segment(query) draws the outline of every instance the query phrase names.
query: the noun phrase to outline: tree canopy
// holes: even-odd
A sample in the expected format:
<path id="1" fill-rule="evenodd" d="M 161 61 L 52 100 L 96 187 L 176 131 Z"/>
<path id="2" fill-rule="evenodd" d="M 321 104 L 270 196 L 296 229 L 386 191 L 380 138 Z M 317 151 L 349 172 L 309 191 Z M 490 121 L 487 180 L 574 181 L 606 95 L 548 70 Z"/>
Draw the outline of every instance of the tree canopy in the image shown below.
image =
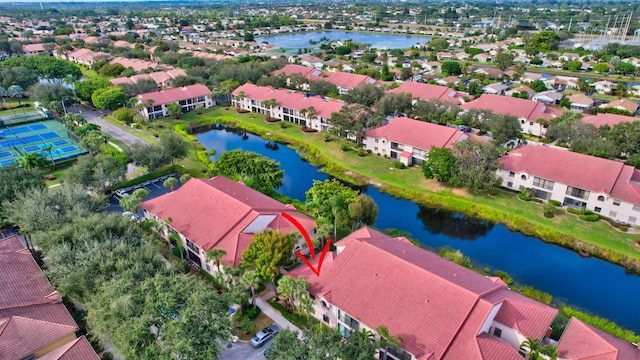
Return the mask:
<path id="1" fill-rule="evenodd" d="M 294 246 L 298 237 L 297 233 L 284 234 L 274 230 L 268 229 L 255 234 L 252 242 L 242 255 L 242 268 L 254 268 L 257 275 L 265 282 L 273 282 L 279 273 L 279 268 L 292 258 Z"/>
<path id="2" fill-rule="evenodd" d="M 263 192 L 267 192 L 272 191 L 282 186 L 282 180 L 285 172 L 279 168 L 281 164 L 257 153 L 239 150 L 225 151 L 218 160 L 214 164 L 214 169 L 217 174 L 222 175 L 235 180 L 242 180 L 245 184 L 254 189 Z"/>

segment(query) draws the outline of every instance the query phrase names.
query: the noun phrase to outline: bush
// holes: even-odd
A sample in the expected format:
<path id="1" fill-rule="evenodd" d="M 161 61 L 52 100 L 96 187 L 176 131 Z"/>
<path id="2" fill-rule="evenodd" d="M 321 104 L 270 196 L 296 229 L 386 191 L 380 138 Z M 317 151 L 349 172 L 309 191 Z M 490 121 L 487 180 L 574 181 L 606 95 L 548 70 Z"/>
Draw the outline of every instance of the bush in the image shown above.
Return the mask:
<path id="1" fill-rule="evenodd" d="M 340 146 L 341 151 L 345 152 L 351 149 L 350 148 L 347 144 L 343 144 L 341 145 Z"/>
<path id="2" fill-rule="evenodd" d="M 589 214 L 582 214 L 578 215 L 579 219 L 584 221 L 591 222 L 599 221 L 600 217 L 598 214 L 593 213 Z"/>
<path id="3" fill-rule="evenodd" d="M 175 256 L 180 258 L 183 253 L 184 255 L 184 249 L 182 246 L 178 245 L 174 247 L 173 247 L 171 251 L 171 253 Z"/>
<path id="4" fill-rule="evenodd" d="M 395 161 L 393 164 L 393 166 L 397 169 L 404 169 L 405 165 L 401 162 L 399 161 Z"/>
<path id="5" fill-rule="evenodd" d="M 281 124 L 280 122 L 280 127 L 281 129 L 285 129 L 289 127 L 289 126 L 286 122 L 282 122 Z"/>
<path id="6" fill-rule="evenodd" d="M 525 287 L 520 287 L 514 288 L 515 291 L 521 294 L 534 299 L 545 304 L 550 305 L 553 299 L 552 295 L 549 294 L 528 286 L 523 286 Z"/>
<path id="7" fill-rule="evenodd" d="M 533 199 L 529 196 L 524 195 L 526 194 L 520 193 L 519 193 L 518 196 L 518 198 L 524 201 L 530 201 Z"/>
<path id="8" fill-rule="evenodd" d="M 246 309 L 245 314 L 247 318 L 248 318 L 252 321 L 256 319 L 261 312 L 260 308 L 256 307 L 250 307 Z"/>
<path id="9" fill-rule="evenodd" d="M 324 134 L 323 136 L 323 140 L 326 144 L 326 142 L 330 142 L 332 140 L 332 136 L 329 134 Z"/>
<path id="10" fill-rule="evenodd" d="M 106 352 L 101 356 L 101 360 L 113 360 L 113 354 L 110 352 Z"/>
<path id="11" fill-rule="evenodd" d="M 552 205 L 557 207 L 561 206 L 561 202 L 556 200 L 549 200 L 548 203 Z"/>
<path id="12" fill-rule="evenodd" d="M 303 132 L 308 133 L 317 132 L 317 130 L 312 128 L 310 128 L 305 125 L 306 126 L 302 126 L 301 129 Z"/>
<path id="13" fill-rule="evenodd" d="M 369 154 L 366 150 L 362 149 L 361 149 L 359 150 L 358 151 L 358 156 L 363 157 Z"/>
<path id="14" fill-rule="evenodd" d="M 543 215 L 547 218 L 553 218 L 555 215 L 556 207 L 552 204 L 548 203 L 543 205 Z"/>

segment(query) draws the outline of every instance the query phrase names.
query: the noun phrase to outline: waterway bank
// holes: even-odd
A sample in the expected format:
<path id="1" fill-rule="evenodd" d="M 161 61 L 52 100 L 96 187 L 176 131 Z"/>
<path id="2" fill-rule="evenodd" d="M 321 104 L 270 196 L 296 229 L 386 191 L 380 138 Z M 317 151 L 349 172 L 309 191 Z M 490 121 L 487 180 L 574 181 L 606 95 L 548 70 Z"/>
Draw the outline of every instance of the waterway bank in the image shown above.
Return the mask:
<path id="1" fill-rule="evenodd" d="M 411 169 L 390 171 L 391 162 L 371 156 L 363 158 L 376 166 L 359 166 L 345 160 L 349 157 L 356 158 L 355 151 L 344 152 L 326 151 L 327 147 L 338 148 L 343 140 L 336 139 L 328 144 L 324 143 L 321 134 L 303 134 L 296 125 L 285 123 L 286 129 L 281 129 L 278 124 L 266 123 L 261 114 L 234 114 L 229 111 L 217 111 L 216 116 L 199 119 L 191 125 L 195 127 L 219 122 L 235 125 L 269 140 L 282 142 L 291 146 L 303 157 L 318 166 L 324 166 L 323 171 L 342 180 L 361 185 L 372 184 L 378 187 L 383 191 L 399 198 L 408 199 L 419 204 L 461 213 L 504 225 L 510 229 L 575 251 L 583 255 L 594 256 L 622 266 L 628 271 L 634 273 L 640 273 L 640 252 L 635 247 L 632 235 L 618 232 L 602 222 L 592 223 L 584 223 L 576 220 L 568 214 L 560 215 L 557 219 L 547 220 L 543 219 L 541 205 L 518 203 L 518 208 L 514 208 L 513 203 L 517 198 L 510 193 L 499 193 L 495 197 L 473 194 L 464 194 L 464 190 L 444 187 L 441 192 L 424 191 L 424 183 L 428 182 L 422 175 L 420 169 Z"/>

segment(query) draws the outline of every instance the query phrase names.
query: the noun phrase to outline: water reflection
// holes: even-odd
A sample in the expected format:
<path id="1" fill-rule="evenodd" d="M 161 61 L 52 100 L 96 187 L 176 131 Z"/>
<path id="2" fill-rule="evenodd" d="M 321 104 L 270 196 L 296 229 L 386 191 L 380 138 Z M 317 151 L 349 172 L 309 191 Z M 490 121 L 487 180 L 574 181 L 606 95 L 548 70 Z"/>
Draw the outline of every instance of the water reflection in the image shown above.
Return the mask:
<path id="1" fill-rule="evenodd" d="M 419 210 L 415 217 L 423 223 L 426 230 L 433 234 L 440 234 L 449 237 L 465 240 L 474 240 L 478 238 L 486 236 L 494 227 L 493 223 L 479 219 L 441 209 L 419 206 Z"/>

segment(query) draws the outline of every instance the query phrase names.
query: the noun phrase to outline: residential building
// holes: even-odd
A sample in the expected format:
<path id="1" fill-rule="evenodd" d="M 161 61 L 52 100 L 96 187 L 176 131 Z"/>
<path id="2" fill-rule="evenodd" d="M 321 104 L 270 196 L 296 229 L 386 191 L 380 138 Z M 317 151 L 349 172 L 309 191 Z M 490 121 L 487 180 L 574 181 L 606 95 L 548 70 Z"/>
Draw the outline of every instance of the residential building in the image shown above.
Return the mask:
<path id="1" fill-rule="evenodd" d="M 506 90 L 510 89 L 508 88 L 510 87 L 505 84 L 501 83 L 494 83 L 482 87 L 482 92 L 483 94 L 487 94 L 504 95 Z"/>
<path id="2" fill-rule="evenodd" d="M 517 93 L 522 94 L 520 93 L 525 93 L 527 94 L 527 98 L 530 98 L 535 92 L 534 90 L 529 87 L 525 85 L 521 85 L 521 86 L 505 91 L 505 95 L 508 96 L 513 97 Z"/>
<path id="3" fill-rule="evenodd" d="M 578 77 L 560 76 L 553 76 L 542 80 L 548 88 L 563 91 L 561 90 L 569 89 L 574 90 L 578 89 Z"/>
<path id="4" fill-rule="evenodd" d="M 212 92 L 205 86 L 201 84 L 195 84 L 183 87 L 167 89 L 154 92 L 141 94 L 137 96 L 138 104 L 146 105 L 139 110 L 140 115 L 147 119 L 153 119 L 169 115 L 169 111 L 167 105 L 173 103 L 181 104 L 182 112 L 188 112 L 200 106 L 204 108 L 208 108 L 215 105 L 215 101 L 211 97 Z"/>
<path id="5" fill-rule="evenodd" d="M 442 78 L 436 80 L 436 84 L 437 83 L 442 86 L 447 86 L 450 84 L 456 85 L 460 82 L 460 78 L 456 76 L 450 76 Z"/>
<path id="6" fill-rule="evenodd" d="M 544 200 L 557 200 L 564 206 L 587 209 L 617 221 L 634 225 L 639 224 L 640 214 L 640 170 L 621 162 L 577 153 L 562 149 L 540 145 L 528 145 L 513 149 L 507 154 L 502 156 L 497 174 L 502 180 L 502 186 L 515 190 L 531 188 L 531 196 Z"/>
<path id="7" fill-rule="evenodd" d="M 34 44 L 26 44 L 22 45 L 22 50 L 23 56 L 28 57 L 44 54 L 49 55 L 51 54 L 51 50 L 56 47 L 55 43 L 44 44 L 42 43 L 38 43 Z M 50 50 L 45 49 L 45 46 L 51 46 Z"/>
<path id="8" fill-rule="evenodd" d="M 29 251 L 24 247 L 17 235 L 0 240 L 0 263 L 2 267 L 0 274 L 0 331 L 0 359 L 75 359 L 98 360 L 99 358 L 84 336 L 76 337 L 77 325 L 64 304 L 60 295 L 53 289 Z"/>
<path id="9" fill-rule="evenodd" d="M 639 106 L 638 103 L 632 101 L 624 98 L 620 98 L 622 99 L 612 101 L 608 103 L 603 104 L 599 106 L 600 108 L 615 109 L 621 110 L 623 111 L 627 111 L 633 116 L 637 114 Z"/>
<path id="10" fill-rule="evenodd" d="M 581 121 L 592 124 L 597 128 L 606 125 L 612 128 L 617 124 L 624 122 L 630 122 L 639 121 L 640 118 L 628 116 L 606 113 L 600 113 L 590 116 L 582 117 Z"/>
<path id="11" fill-rule="evenodd" d="M 521 78 L 520 81 L 524 83 L 530 83 L 538 80 L 542 80 L 543 79 L 543 75 L 539 73 L 525 72 Z"/>
<path id="12" fill-rule="evenodd" d="M 298 74 L 306 80 L 305 84 L 300 84 L 299 87 L 302 90 L 309 91 L 309 82 L 314 81 L 323 80 L 324 75 L 323 72 L 313 67 L 309 67 L 300 65 L 292 64 L 287 64 L 282 68 L 274 71 L 269 74 L 272 76 L 285 76 L 286 80 L 287 86 L 292 86 L 291 76 L 294 74 Z"/>
<path id="13" fill-rule="evenodd" d="M 89 67 L 98 61 L 111 59 L 113 56 L 107 53 L 101 52 L 95 52 L 88 49 L 82 48 L 76 50 L 65 53 L 60 53 L 54 52 L 54 56 L 57 58 L 61 58 L 66 60 L 84 65 Z"/>
<path id="14" fill-rule="evenodd" d="M 532 100 L 535 101 L 543 103 L 549 105 L 554 105 L 559 104 L 559 103 L 562 98 L 562 93 L 552 90 L 548 91 L 545 91 L 537 93 L 532 96 Z"/>
<path id="15" fill-rule="evenodd" d="M 596 92 L 603 94 L 607 94 L 611 92 L 616 87 L 616 83 L 606 80 L 601 80 L 603 81 L 598 81 L 590 84 L 591 88 L 592 86 Z"/>
<path id="16" fill-rule="evenodd" d="M 115 86 L 119 85 L 128 84 L 132 85 L 136 83 L 141 80 L 152 80 L 156 82 L 158 89 L 169 88 L 173 86 L 173 81 L 176 77 L 181 76 L 187 76 L 186 72 L 181 69 L 174 69 L 172 70 L 153 72 L 146 74 L 140 74 L 127 77 L 114 78 L 110 80 L 110 83 Z"/>
<path id="17" fill-rule="evenodd" d="M 472 109 L 489 110 L 501 114 L 515 116 L 520 121 L 523 132 L 538 136 L 544 136 L 546 133 L 547 125 L 541 119 L 547 121 L 562 114 L 560 110 L 553 109 L 541 103 L 529 100 L 489 94 L 483 94 L 478 98 L 468 103 L 461 105 L 462 109 Z"/>
<path id="18" fill-rule="evenodd" d="M 336 86 L 340 95 L 345 95 L 351 90 L 357 87 L 357 86 L 366 84 L 378 86 L 382 86 L 383 83 L 370 77 L 366 75 L 355 74 L 337 71 L 330 74 L 323 80 L 328 82 Z"/>
<path id="19" fill-rule="evenodd" d="M 583 112 L 593 107 L 595 103 L 593 99 L 586 95 L 578 93 L 579 94 L 569 95 L 568 99 L 570 103 L 570 109 L 574 111 L 579 111 Z"/>
<path id="20" fill-rule="evenodd" d="M 428 153 L 432 147 L 440 148 L 451 147 L 453 143 L 469 138 L 468 134 L 454 128 L 435 124 L 403 117 L 394 117 L 388 124 L 366 131 L 366 136 L 363 142 L 365 149 L 370 150 L 376 154 L 388 157 L 402 162 L 406 167 L 414 164 L 421 165 L 426 158 Z"/>
<path id="21" fill-rule="evenodd" d="M 351 331 L 374 330 L 380 325 L 385 326 L 389 333 L 403 338 L 400 351 L 390 351 L 389 359 L 413 360 L 438 359 L 470 360 L 491 359 L 512 360 L 523 359 L 519 353 L 520 344 L 527 338 L 543 339 L 558 311 L 510 290 L 502 280 L 483 276 L 411 244 L 406 238 L 394 238 L 364 226 L 336 243 L 336 252 L 326 255 L 319 277 L 306 267 L 299 267 L 290 272 L 288 276 L 305 278 L 309 282 L 308 291 L 313 297 L 313 316 L 330 327 L 336 328 L 347 339 Z"/>
<path id="22" fill-rule="evenodd" d="M 602 360 L 635 360 L 640 359 L 640 350 L 637 344 L 633 344 L 616 337 L 593 326 L 585 323 L 574 317 L 572 317 L 569 321 L 558 343 L 558 359 L 585 360 L 597 359 Z"/>
<path id="23" fill-rule="evenodd" d="M 295 226 L 281 214 L 286 213 L 302 224 L 309 234 L 315 234 L 315 221 L 297 212 L 293 206 L 283 204 L 243 184 L 221 176 L 208 179 L 191 179 L 177 190 L 142 203 L 145 218 L 166 222 L 168 228 L 163 235 L 167 237 L 169 233 L 179 234 L 181 244 L 186 251 L 188 260 L 210 273 L 216 272 L 213 262 L 207 256 L 207 252 L 215 247 L 227 251 L 221 264 L 235 267 L 240 263 L 242 255 L 252 241 L 255 234 L 268 229 L 275 230 L 285 233 L 297 231 Z M 295 250 L 303 250 L 303 241 L 297 244 Z"/>
<path id="24" fill-rule="evenodd" d="M 448 61 L 453 59 L 454 58 L 454 54 L 450 52 L 438 52 L 436 55 L 438 60 L 441 61 Z"/>
<path id="25" fill-rule="evenodd" d="M 320 131 L 328 131 L 330 127 L 329 120 L 332 114 L 340 111 L 345 104 L 338 100 L 325 98 L 318 96 L 314 96 L 290 90 L 282 89 L 277 89 L 267 86 L 258 86 L 251 84 L 245 84 L 234 90 L 232 94 L 233 97 L 232 102 L 233 106 L 253 112 L 261 113 L 269 116 L 273 118 L 291 122 L 311 128 Z M 268 102 L 271 100 L 276 101 L 272 107 Z"/>
<path id="26" fill-rule="evenodd" d="M 146 60 L 136 59 L 132 59 L 120 57 L 116 57 L 108 63 L 113 64 L 118 63 L 124 66 L 124 68 L 131 68 L 138 73 L 142 72 L 144 70 L 148 71 L 161 70 L 171 70 L 175 68 L 171 67 L 173 66 L 160 64 L 156 62 Z"/>
<path id="27" fill-rule="evenodd" d="M 467 95 L 445 86 L 434 85 L 425 83 L 413 82 L 408 81 L 403 83 L 398 87 L 385 92 L 389 94 L 406 93 L 411 94 L 415 104 L 415 100 L 434 101 L 443 101 L 458 105 L 465 103 L 463 97 Z"/>

